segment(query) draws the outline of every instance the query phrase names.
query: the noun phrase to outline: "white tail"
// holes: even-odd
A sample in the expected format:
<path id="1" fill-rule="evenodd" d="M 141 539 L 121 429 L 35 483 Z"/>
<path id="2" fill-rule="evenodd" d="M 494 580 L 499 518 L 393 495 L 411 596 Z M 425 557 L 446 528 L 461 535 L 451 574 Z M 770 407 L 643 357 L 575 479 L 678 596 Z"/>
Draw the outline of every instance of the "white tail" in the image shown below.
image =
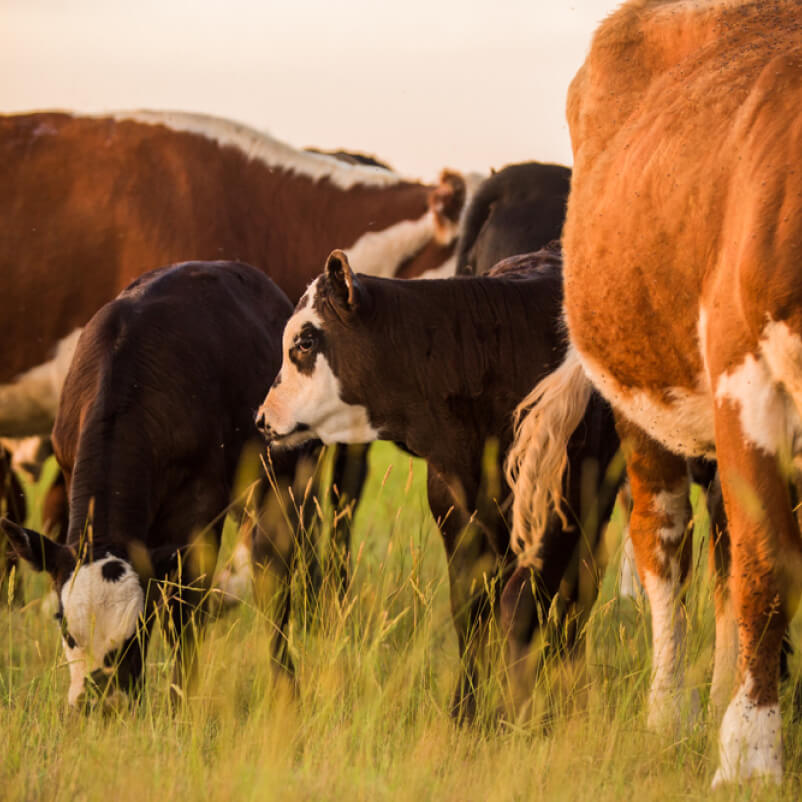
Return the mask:
<path id="1" fill-rule="evenodd" d="M 582 419 L 589 401 L 592 388 L 573 347 L 569 347 L 565 359 L 558 369 L 539 382 L 517 407 L 514 414 L 515 439 L 506 459 L 507 480 L 514 491 L 512 545 L 521 562 L 539 567 L 540 542 L 552 511 L 557 513 L 566 526 L 567 522 L 561 506 L 563 498 L 563 475 L 566 469 L 568 441 Z"/>

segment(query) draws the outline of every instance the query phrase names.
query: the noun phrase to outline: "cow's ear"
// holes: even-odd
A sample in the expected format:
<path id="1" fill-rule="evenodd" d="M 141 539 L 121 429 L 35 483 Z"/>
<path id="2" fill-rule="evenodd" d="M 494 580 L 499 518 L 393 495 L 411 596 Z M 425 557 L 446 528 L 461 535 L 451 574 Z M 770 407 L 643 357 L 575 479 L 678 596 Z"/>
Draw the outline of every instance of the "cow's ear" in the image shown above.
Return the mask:
<path id="1" fill-rule="evenodd" d="M 352 271 L 346 254 L 341 250 L 333 250 L 326 261 L 325 271 L 334 299 L 340 306 L 349 311 L 354 311 L 358 305 L 360 290 L 359 282 Z"/>
<path id="2" fill-rule="evenodd" d="M 74 556 L 70 549 L 33 530 L 21 526 L 3 517 L 0 521 L 0 530 L 5 533 L 12 548 L 17 555 L 28 562 L 38 571 L 46 571 L 54 576 L 65 572 L 69 573 L 74 568 L 75 562 Z"/>

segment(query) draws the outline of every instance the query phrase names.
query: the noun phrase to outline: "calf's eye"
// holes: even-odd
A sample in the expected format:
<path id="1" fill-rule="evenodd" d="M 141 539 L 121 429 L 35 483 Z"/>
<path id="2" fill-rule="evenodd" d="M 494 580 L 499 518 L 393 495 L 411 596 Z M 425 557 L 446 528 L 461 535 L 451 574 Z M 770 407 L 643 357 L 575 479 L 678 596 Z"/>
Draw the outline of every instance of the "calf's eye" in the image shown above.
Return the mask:
<path id="1" fill-rule="evenodd" d="M 313 349 L 314 345 L 314 339 L 306 335 L 297 341 L 297 346 L 298 350 L 304 353 L 308 353 Z"/>

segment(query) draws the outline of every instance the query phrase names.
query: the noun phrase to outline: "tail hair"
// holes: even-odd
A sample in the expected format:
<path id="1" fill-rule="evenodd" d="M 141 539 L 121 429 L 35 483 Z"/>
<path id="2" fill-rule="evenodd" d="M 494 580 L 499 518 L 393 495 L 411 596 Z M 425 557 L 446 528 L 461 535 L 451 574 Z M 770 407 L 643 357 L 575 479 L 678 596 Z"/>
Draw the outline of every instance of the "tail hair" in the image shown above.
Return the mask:
<path id="1" fill-rule="evenodd" d="M 563 476 L 566 470 L 568 441 L 583 417 L 593 390 L 573 346 L 569 346 L 564 361 L 557 369 L 540 381 L 515 409 L 514 416 L 514 441 L 508 453 L 505 465 L 507 479 L 514 492 L 511 546 L 522 563 L 540 567 L 540 543 L 552 513 L 559 515 L 564 526 L 568 525 L 563 508 Z"/>

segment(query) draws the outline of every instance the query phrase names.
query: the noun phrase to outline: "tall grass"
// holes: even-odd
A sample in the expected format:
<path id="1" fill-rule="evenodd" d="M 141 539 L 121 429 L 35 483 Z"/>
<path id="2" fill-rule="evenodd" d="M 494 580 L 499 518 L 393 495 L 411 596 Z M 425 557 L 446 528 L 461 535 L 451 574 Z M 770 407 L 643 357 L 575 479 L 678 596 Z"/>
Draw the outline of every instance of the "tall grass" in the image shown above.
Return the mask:
<path id="1" fill-rule="evenodd" d="M 58 628 L 45 608 L 46 580 L 28 573 L 24 576 L 25 607 L 0 605 L 0 798 L 7 800 L 157 799 L 264 800 L 534 800 L 707 799 L 716 761 L 716 724 L 704 716 L 678 742 L 645 730 L 645 702 L 650 670 L 650 635 L 643 603 L 615 598 L 619 520 L 608 534 L 611 563 L 587 627 L 587 649 L 576 662 L 549 664 L 533 692 L 550 715 L 517 725 L 457 727 L 447 713 L 459 665 L 450 614 L 445 557 L 425 501 L 425 468 L 384 444 L 372 450 L 369 484 L 354 523 L 352 587 L 344 599 L 325 587 L 310 626 L 302 627 L 304 599 L 296 597 L 289 638 L 299 680 L 296 696 L 269 671 L 270 641 L 263 618 L 250 599 L 211 624 L 201 649 L 199 671 L 184 708 L 172 713 L 167 702 L 172 654 L 157 635 L 150 649 L 145 697 L 133 713 L 106 716 L 77 714 L 66 709 L 67 670 L 63 663 Z M 706 702 L 712 659 L 713 619 L 704 543 L 707 525 L 703 507 L 697 498 L 696 570 L 687 595 L 690 630 L 687 676 Z M 791 718 L 791 687 L 784 688 L 786 779 L 780 789 L 747 786 L 719 791 L 718 799 L 799 799 L 802 776 L 802 726 Z M 792 661 L 793 678 L 799 683 L 800 658 Z M 795 643 L 802 643 L 799 620 L 795 622 Z M 235 533 L 226 528 L 227 548 Z"/>

